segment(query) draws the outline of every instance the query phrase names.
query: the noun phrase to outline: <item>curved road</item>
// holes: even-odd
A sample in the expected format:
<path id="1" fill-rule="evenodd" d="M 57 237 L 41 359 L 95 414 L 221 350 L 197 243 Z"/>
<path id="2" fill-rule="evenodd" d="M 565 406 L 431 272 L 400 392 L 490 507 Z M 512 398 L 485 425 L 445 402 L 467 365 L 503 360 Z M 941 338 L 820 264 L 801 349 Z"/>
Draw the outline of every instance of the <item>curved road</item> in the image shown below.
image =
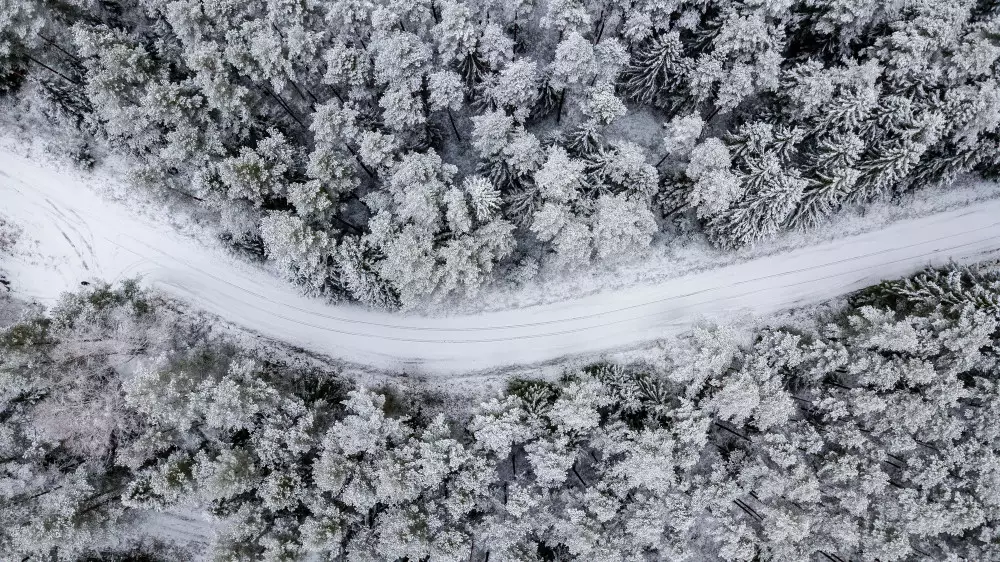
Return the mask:
<path id="1" fill-rule="evenodd" d="M 23 225 L 27 236 L 38 243 L 31 254 L 5 259 L 0 266 L 7 271 L 15 293 L 41 301 L 52 301 L 61 291 L 76 288 L 82 279 L 99 278 L 113 280 L 139 275 L 154 285 L 205 310 L 267 336 L 348 361 L 427 374 L 452 374 L 515 364 L 527 364 L 641 344 L 682 330 L 701 317 L 719 317 L 739 310 L 765 314 L 834 297 L 885 279 L 908 274 L 925 266 L 949 261 L 975 261 L 1000 255 L 1000 201 L 993 200 L 923 218 L 899 222 L 881 230 L 648 285 L 541 306 L 469 316 L 434 318 L 378 313 L 347 305 L 328 305 L 299 295 L 287 283 L 173 231 L 170 227 L 141 219 L 120 205 L 98 197 L 78 175 L 53 171 L 0 149 L 0 211 Z"/>

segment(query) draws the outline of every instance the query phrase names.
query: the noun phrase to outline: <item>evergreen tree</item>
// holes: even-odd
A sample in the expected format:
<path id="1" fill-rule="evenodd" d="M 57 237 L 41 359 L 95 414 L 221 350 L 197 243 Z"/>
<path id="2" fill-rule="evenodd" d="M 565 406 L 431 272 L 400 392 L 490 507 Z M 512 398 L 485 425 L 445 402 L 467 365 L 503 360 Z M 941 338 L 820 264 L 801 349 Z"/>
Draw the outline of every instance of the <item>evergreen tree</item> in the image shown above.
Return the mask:
<path id="1" fill-rule="evenodd" d="M 758 161 L 749 163 L 749 171 L 740 178 L 741 185 L 746 195 L 722 213 L 712 217 L 708 222 L 709 233 L 717 243 L 725 247 L 742 247 L 773 236 L 790 216 L 800 202 L 806 183 L 794 170 L 788 171 L 783 169 L 777 156 L 773 153 L 769 153 Z"/>
<path id="2" fill-rule="evenodd" d="M 449 278 L 505 282 L 506 265 L 538 261 L 538 233 L 552 228 L 531 228 L 533 218 L 551 199 L 536 178 L 555 147 L 587 166 L 579 192 L 559 215 L 568 226 L 561 243 L 585 265 L 586 229 L 593 236 L 599 199 L 628 193 L 684 223 L 699 224 L 722 246 L 757 243 L 787 228 L 818 224 L 846 205 L 858 207 L 920 187 L 997 173 L 994 153 L 1000 141 L 998 13 L 990 5 L 974 1 L 865 4 L 854 0 L 754 3 L 723 1 L 547 2 L 475 2 L 463 0 L 376 3 L 347 0 L 303 4 L 153 0 L 113 4 L 6 1 L 0 8 L 0 91 L 20 128 L 69 138 L 75 162 L 91 167 L 104 153 L 124 153 L 137 168 L 135 176 L 160 196 L 204 208 L 233 246 L 281 261 L 278 242 L 262 252 L 264 217 L 287 213 L 337 246 L 345 235 L 364 240 L 364 267 L 345 266 L 359 294 L 374 295 L 362 286 L 395 287 L 407 268 L 379 268 L 396 233 L 410 223 L 396 215 L 395 169 L 414 154 L 434 154 L 454 173 L 434 198 L 434 229 L 408 233 L 393 256 L 413 251 L 432 282 L 413 284 L 404 301 L 441 297 L 433 270 L 446 260 L 457 268 Z M 489 180 L 501 197 L 495 215 L 518 225 L 499 253 L 471 243 L 475 229 L 490 222 L 475 217 L 464 227 L 458 187 L 477 175 Z M 744 185 L 773 153 L 789 181 L 766 195 Z M 730 151 L 730 164 L 700 171 L 698 141 L 719 138 Z M 473 275 L 473 256 L 503 256 Z M 472 238 L 451 244 L 450 212 L 460 236 Z M 649 130 L 654 122 L 668 123 L 663 137 Z M 325 268 L 340 276 L 331 254 Z M 448 257 L 433 255 L 449 244 Z"/>
<path id="3" fill-rule="evenodd" d="M 653 104 L 663 107 L 671 107 L 677 104 L 677 98 L 683 99 L 685 93 L 683 86 L 687 74 L 695 64 L 684 56 L 679 34 L 675 32 L 662 34 L 656 34 L 637 46 L 631 60 L 621 73 L 620 82 L 623 89 L 631 99 L 644 104 Z"/>

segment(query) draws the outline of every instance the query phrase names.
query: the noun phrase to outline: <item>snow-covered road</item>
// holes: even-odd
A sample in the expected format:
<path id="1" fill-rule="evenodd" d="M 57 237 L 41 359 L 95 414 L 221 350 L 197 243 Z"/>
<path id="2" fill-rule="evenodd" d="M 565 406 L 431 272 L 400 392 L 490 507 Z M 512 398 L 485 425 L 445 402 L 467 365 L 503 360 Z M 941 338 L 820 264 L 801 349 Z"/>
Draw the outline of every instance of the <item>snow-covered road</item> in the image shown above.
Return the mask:
<path id="1" fill-rule="evenodd" d="M 1 262 L 16 293 L 45 302 L 91 278 L 112 280 L 141 275 L 146 281 L 201 308 L 267 336 L 348 361 L 427 374 L 450 374 L 514 364 L 524 364 L 642 344 L 682 330 L 701 317 L 712 318 L 743 310 L 763 314 L 824 300 L 888 278 L 909 274 L 928 264 L 978 260 L 1000 255 L 1000 201 L 993 200 L 928 217 L 901 222 L 873 232 L 657 283 L 541 306 L 469 316 L 434 318 L 378 313 L 351 306 L 333 306 L 301 296 L 285 282 L 174 232 L 170 227 L 142 219 L 124 207 L 95 195 L 77 176 L 52 170 L 0 149 L 0 211 L 23 225 L 27 237 L 37 242 L 34 253 Z"/>

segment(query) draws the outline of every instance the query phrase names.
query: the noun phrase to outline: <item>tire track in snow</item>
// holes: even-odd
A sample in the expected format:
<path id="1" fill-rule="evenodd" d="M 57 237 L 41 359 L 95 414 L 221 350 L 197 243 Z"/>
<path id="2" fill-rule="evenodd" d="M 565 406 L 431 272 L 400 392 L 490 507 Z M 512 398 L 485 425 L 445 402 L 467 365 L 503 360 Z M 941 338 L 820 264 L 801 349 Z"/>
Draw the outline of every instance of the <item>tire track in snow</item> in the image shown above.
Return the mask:
<path id="1" fill-rule="evenodd" d="M 88 257 L 92 263 L 97 261 L 97 257 L 92 245 L 78 228 L 75 227 L 70 219 L 50 199 L 46 198 L 45 201 L 55 214 L 56 219 L 51 223 L 57 228 L 79 257 L 85 269 L 89 271 L 90 269 L 87 264 Z M 87 249 L 87 258 L 80 249 L 67 234 L 64 228 L 71 231 L 75 234 L 74 238 Z M 80 219 L 81 225 L 86 229 L 86 223 Z M 87 228 L 89 234 L 92 239 L 92 235 Z"/>
<path id="2" fill-rule="evenodd" d="M 86 236 L 72 224 L 74 221 L 68 217 L 50 200 L 46 198 L 46 201 L 62 220 L 62 223 L 68 228 L 78 235 L 79 239 L 86 247 L 88 251 L 88 255 L 92 258 L 96 257 L 92 244 L 93 237 L 92 233 L 86 226 L 86 222 L 76 213 L 70 209 L 66 209 L 77 218 L 76 222 L 88 231 Z M 90 241 L 86 240 L 89 236 Z"/>

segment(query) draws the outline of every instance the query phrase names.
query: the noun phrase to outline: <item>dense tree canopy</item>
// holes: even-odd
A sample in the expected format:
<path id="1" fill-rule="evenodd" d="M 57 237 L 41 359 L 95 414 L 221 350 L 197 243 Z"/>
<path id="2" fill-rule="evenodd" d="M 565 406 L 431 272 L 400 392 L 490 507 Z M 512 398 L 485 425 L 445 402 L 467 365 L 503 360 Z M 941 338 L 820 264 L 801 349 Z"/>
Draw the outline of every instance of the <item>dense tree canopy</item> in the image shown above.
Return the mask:
<path id="1" fill-rule="evenodd" d="M 868 288 L 835 310 L 758 331 L 749 339 L 725 327 L 700 327 L 667 352 L 659 366 L 602 364 L 568 372 L 557 381 L 513 380 L 505 391 L 485 398 L 477 405 L 450 407 L 432 392 L 356 386 L 310 366 L 230 344 L 133 284 L 93 287 L 66 297 L 46 316 L 35 310 L 0 334 L 0 557 L 67 560 L 128 547 L 136 517 L 172 508 L 206 510 L 219 520 L 213 558 L 221 560 L 689 560 L 992 560 L 998 552 L 1000 409 L 1000 276 L 996 271 L 955 266 Z"/>
<path id="2" fill-rule="evenodd" d="M 144 188 L 193 205 L 233 247 L 270 261 L 308 293 L 382 308 L 413 307 L 478 293 L 490 284 L 629 262 L 688 223 L 723 250 L 752 246 L 787 230 L 820 224 L 834 213 L 967 176 L 1000 177 L 1000 4 L 989 0 L 408 0 L 0 0 L 0 107 L 68 144 L 71 158 L 86 167 L 108 152 L 127 156 Z M 0 559 L 91 560 L 151 554 L 146 517 L 172 509 L 203 510 L 218 523 L 210 555 L 219 560 L 701 561 L 996 560 L 1000 542 L 1000 275 L 995 267 L 950 267 L 880 284 L 810 316 L 756 330 L 749 339 L 725 327 L 700 327 L 649 364 L 597 364 L 548 381 L 519 379 L 477 404 L 448 404 L 424 386 L 361 386 L 309 361 L 241 346 L 135 282 L 87 287 L 46 311 L 11 299 L 0 274 Z M 11 247 L 19 232 L 0 217 L 0 253 Z"/>
<path id="3" fill-rule="evenodd" d="M 637 258 L 656 236 L 670 237 L 673 214 L 688 214 L 714 243 L 727 249 L 751 245 L 789 228 L 816 224 L 845 205 L 860 205 L 967 174 L 997 175 L 1000 116 L 1000 7 L 982 0 L 877 2 L 818 0 L 753 1 L 475 0 L 244 2 L 212 0 L 5 0 L 0 6 L 0 92 L 62 130 L 79 130 L 78 160 L 91 164 L 88 147 L 106 146 L 138 158 L 150 186 L 183 194 L 216 213 L 228 241 L 270 258 L 308 291 L 389 308 L 470 293 L 495 280 Z"/>

